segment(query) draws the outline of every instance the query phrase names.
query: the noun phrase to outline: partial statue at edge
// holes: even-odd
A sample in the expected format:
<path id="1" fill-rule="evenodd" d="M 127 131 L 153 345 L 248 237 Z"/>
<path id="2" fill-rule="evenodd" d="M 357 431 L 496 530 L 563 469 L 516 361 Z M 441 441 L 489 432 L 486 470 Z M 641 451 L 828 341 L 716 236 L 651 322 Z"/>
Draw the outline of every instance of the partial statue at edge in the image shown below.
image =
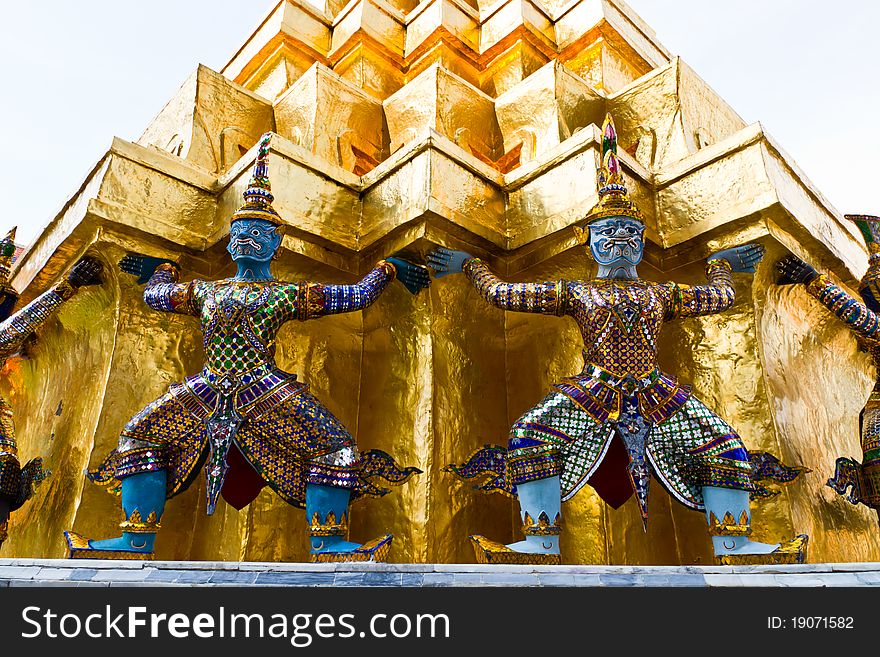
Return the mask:
<path id="1" fill-rule="evenodd" d="M 255 167 L 241 208 L 232 215 L 228 250 L 238 269 L 234 278 L 214 282 L 198 280 L 180 284 L 178 264 L 141 255 L 128 255 L 119 265 L 145 282 L 144 301 L 155 310 L 199 317 L 207 360 L 203 371 L 171 386 L 170 390 L 133 417 L 122 431 L 118 447 L 89 478 L 121 494 L 125 517 L 121 537 L 94 541 L 70 531 L 65 533 L 72 558 L 151 559 L 166 500 L 183 492 L 203 469 L 206 477 L 207 513 L 212 515 L 219 495 L 238 510 L 252 501 L 266 484 L 291 505 L 306 508 L 312 561 L 380 561 L 386 557 L 393 537 L 389 534 L 362 544 L 348 541 L 349 501 L 365 496 L 380 496 L 390 491 L 374 484 L 376 477 L 399 486 L 421 470 L 398 467 L 389 455 L 377 449 L 360 454 L 352 435 L 294 376 L 279 369 L 274 359 L 276 332 L 287 322 L 361 310 L 372 304 L 395 277 L 415 295 L 429 283 L 428 270 L 396 257 L 381 261 L 357 285 L 279 282 L 269 268 L 281 244 L 283 224 L 274 207 L 268 175 L 269 132 L 261 140 Z"/>
<path id="2" fill-rule="evenodd" d="M 75 264 L 66 278 L 12 315 L 12 310 L 18 299 L 18 294 L 9 282 L 15 247 L 14 241 L 16 230 L 14 227 L 0 243 L 0 325 L 0 365 L 21 349 L 26 339 L 53 317 L 64 303 L 73 297 L 80 287 L 100 284 L 101 262 L 87 255 Z M 0 547 L 7 538 L 9 514 L 20 508 L 32 495 L 35 487 L 48 476 L 40 457 L 33 458 L 22 467 L 19 462 L 13 412 L 7 401 L 0 396 Z"/>
<path id="3" fill-rule="evenodd" d="M 615 509 L 635 494 L 643 521 L 647 528 L 649 486 L 652 473 L 676 500 L 691 509 L 705 511 L 716 557 L 722 564 L 801 563 L 806 555 L 807 535 L 780 544 L 751 541 L 750 493 L 756 491 L 755 478 L 766 477 L 782 481 L 797 475 L 770 456 L 751 458 L 737 432 L 693 395 L 688 387 L 657 367 L 657 338 L 664 323 L 677 319 L 723 312 L 734 303 L 733 272 L 752 273 L 763 256 L 764 247 L 753 243 L 712 254 L 706 266 L 708 284 L 695 286 L 641 280 L 636 270 L 644 254 L 644 217 L 628 194 L 617 153 L 617 136 L 610 114 L 603 125 L 602 159 L 598 172 L 598 202 L 587 215 L 587 230 L 575 229 L 599 266 L 595 280 L 508 283 L 497 278 L 483 261 L 463 252 L 439 248 L 427 256 L 438 277 L 463 271 L 486 301 L 504 310 L 573 317 L 578 323 L 585 343 L 583 373 L 560 381 L 538 405 L 524 414 L 511 428 L 507 449 L 489 445 L 473 454 L 465 463 L 447 468 L 461 479 L 484 481 L 481 491 L 507 493 L 518 497 L 525 540 L 505 546 L 481 536 L 471 536 L 479 563 L 560 563 L 561 502 L 570 499 L 587 483 Z"/>
<path id="4" fill-rule="evenodd" d="M 862 348 L 870 354 L 878 372 L 878 379 L 860 415 L 860 428 L 863 459 L 861 463 L 851 458 L 841 457 L 836 460 L 834 475 L 826 484 L 853 504 L 863 504 L 880 513 L 880 217 L 869 215 L 845 215 L 860 229 L 869 251 L 869 266 L 858 287 L 861 300 L 854 298 L 824 275 L 796 256 L 790 255 L 777 264 L 780 284 L 804 284 L 808 292 L 845 323 L 856 336 Z"/>

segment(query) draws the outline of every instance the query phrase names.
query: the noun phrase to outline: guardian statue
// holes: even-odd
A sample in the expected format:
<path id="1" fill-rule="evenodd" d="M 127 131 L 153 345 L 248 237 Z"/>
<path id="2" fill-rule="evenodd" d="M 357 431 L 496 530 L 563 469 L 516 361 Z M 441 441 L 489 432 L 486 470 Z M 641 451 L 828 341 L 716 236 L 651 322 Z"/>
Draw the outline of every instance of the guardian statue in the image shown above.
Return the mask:
<path id="1" fill-rule="evenodd" d="M 388 493 L 374 482 L 378 478 L 399 485 L 420 470 L 398 467 L 389 455 L 377 450 L 360 453 L 351 434 L 296 376 L 280 370 L 275 361 L 275 337 L 284 323 L 361 310 L 371 305 L 395 278 L 416 294 L 429 282 L 428 270 L 396 257 L 381 261 L 358 284 L 336 285 L 311 282 L 287 283 L 274 279 L 270 266 L 281 244 L 283 223 L 274 208 L 268 173 L 269 133 L 260 142 L 258 158 L 241 207 L 231 218 L 228 251 L 237 267 L 237 275 L 227 280 L 181 282 L 177 264 L 140 255 L 128 255 L 119 265 L 145 282 L 144 300 L 154 310 L 195 316 L 200 322 L 206 356 L 205 369 L 177 384 L 133 417 L 121 432 L 118 447 L 90 476 L 96 482 L 121 493 L 124 516 L 119 537 L 94 541 L 70 531 L 65 533 L 72 558 L 151 558 L 166 500 L 180 494 L 204 471 L 207 514 L 213 514 L 220 495 L 235 508 L 244 508 L 266 484 L 291 506 L 304 507 L 309 525 L 310 552 L 312 561 L 364 561 L 385 559 L 393 536 L 385 535 L 362 544 L 348 540 L 349 503 L 356 498 Z"/>
<path id="2" fill-rule="evenodd" d="M 583 339 L 584 368 L 580 374 L 556 383 L 546 397 L 513 424 L 506 449 L 489 445 L 449 470 L 464 479 L 487 479 L 483 491 L 504 491 L 518 497 L 525 539 L 505 546 L 481 536 L 471 536 L 480 563 L 560 563 L 561 504 L 589 484 L 616 509 L 634 494 L 647 528 L 649 491 L 652 474 L 675 499 L 689 508 L 705 512 L 715 552 L 721 563 L 790 563 L 804 560 L 807 538 L 804 534 L 786 543 L 761 543 L 751 539 L 750 493 L 754 491 L 754 466 L 740 436 L 731 426 L 696 398 L 691 389 L 657 367 L 657 339 L 664 324 L 677 319 L 723 312 L 734 303 L 733 272 L 752 273 L 763 255 L 763 246 L 750 244 L 712 254 L 706 265 L 707 285 L 649 282 L 638 277 L 637 268 L 643 256 L 645 219 L 628 194 L 617 153 L 617 137 L 610 114 L 603 125 L 602 161 L 598 170 L 598 202 L 587 215 L 587 230 L 576 231 L 598 265 L 598 275 L 592 280 L 510 283 L 500 280 L 482 260 L 463 252 L 440 248 L 429 254 L 429 264 L 440 276 L 463 272 L 486 301 L 504 310 L 571 317 L 579 326 Z"/>

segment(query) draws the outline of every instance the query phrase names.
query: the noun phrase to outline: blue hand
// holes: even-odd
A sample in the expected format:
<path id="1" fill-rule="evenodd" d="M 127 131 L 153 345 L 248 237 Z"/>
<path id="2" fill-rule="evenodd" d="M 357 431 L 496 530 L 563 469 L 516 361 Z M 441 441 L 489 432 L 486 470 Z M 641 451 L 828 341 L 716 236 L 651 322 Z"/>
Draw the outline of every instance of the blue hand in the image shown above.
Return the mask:
<path id="1" fill-rule="evenodd" d="M 424 267 L 410 262 L 399 257 L 391 257 L 386 260 L 393 264 L 397 271 L 397 279 L 400 280 L 409 292 L 415 295 L 430 284 L 430 276 L 428 270 Z"/>
<path id="2" fill-rule="evenodd" d="M 88 256 L 83 256 L 73 267 L 67 276 L 69 281 L 75 288 L 92 285 L 98 285 L 102 283 L 101 274 L 103 267 L 102 263 L 95 258 Z"/>
<path id="3" fill-rule="evenodd" d="M 722 259 L 727 260 L 730 264 L 733 272 L 755 273 L 757 264 L 763 259 L 765 249 L 762 245 L 753 243 L 735 247 L 720 251 L 710 256 L 708 260 Z"/>
<path id="4" fill-rule="evenodd" d="M 803 283 L 808 283 L 815 279 L 819 274 L 812 266 L 794 255 L 789 255 L 778 262 L 776 266 L 778 274 L 777 283 L 781 285 L 785 285 Z"/>
<path id="5" fill-rule="evenodd" d="M 169 263 L 179 267 L 178 263 L 167 259 L 152 257 L 141 254 L 130 253 L 120 260 L 119 265 L 121 271 L 138 276 L 138 285 L 143 285 L 147 283 L 159 265 Z"/>
<path id="6" fill-rule="evenodd" d="M 428 266 L 432 268 L 435 272 L 435 277 L 438 278 L 451 274 L 461 273 L 463 264 L 474 256 L 466 252 L 447 249 L 443 247 L 438 247 L 430 252 L 427 256 Z"/>

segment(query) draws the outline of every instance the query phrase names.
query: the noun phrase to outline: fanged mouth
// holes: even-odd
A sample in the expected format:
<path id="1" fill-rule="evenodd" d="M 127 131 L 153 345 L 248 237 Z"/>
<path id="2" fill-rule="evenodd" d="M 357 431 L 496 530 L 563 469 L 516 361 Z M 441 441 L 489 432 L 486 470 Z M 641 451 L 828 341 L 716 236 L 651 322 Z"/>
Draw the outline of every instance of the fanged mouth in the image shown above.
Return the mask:
<path id="1" fill-rule="evenodd" d="M 639 240 L 635 238 L 616 239 L 612 238 L 599 245 L 603 251 L 610 252 L 614 250 L 621 252 L 636 252 L 639 247 Z"/>
<path id="2" fill-rule="evenodd" d="M 607 258 L 612 259 L 623 258 L 630 260 L 638 256 L 640 250 L 639 240 L 632 238 L 624 239 L 610 239 L 597 245 L 599 251 Z"/>
<path id="3" fill-rule="evenodd" d="M 248 238 L 241 238 L 233 241 L 232 249 L 237 252 L 250 253 L 252 252 L 259 253 L 263 251 L 263 245 L 255 241 Z"/>

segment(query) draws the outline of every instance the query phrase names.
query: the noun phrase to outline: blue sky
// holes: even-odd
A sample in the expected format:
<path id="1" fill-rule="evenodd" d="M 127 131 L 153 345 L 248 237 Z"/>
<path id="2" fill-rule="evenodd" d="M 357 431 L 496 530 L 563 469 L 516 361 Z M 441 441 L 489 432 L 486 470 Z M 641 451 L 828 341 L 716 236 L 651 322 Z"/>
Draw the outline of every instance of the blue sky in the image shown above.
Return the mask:
<path id="1" fill-rule="evenodd" d="M 43 0 L 39 2 L 5 3 L 0 29 L 0 76 L 5 88 L 0 110 L 0 194 L 3 198 L 0 231 L 18 223 L 20 241 L 28 243 L 57 212 L 116 135 L 133 141 L 199 62 L 218 71 L 273 5 L 275 0 L 153 0 L 142 2 L 111 0 Z M 880 4 L 856 0 L 740 0 L 730 3 L 701 0 L 632 0 L 628 2 L 656 32 L 660 42 L 690 65 L 749 122 L 760 121 L 840 211 L 880 213 L 880 111 L 880 86 L 876 82 Z"/>

